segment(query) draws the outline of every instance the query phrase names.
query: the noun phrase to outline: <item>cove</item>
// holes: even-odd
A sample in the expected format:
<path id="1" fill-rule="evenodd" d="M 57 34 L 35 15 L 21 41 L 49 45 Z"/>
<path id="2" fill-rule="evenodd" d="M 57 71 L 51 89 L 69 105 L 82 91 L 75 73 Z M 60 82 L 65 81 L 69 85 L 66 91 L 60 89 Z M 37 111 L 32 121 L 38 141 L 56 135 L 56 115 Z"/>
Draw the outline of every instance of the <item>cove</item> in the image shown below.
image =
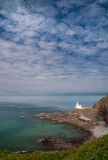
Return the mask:
<path id="1" fill-rule="evenodd" d="M 78 138 L 86 136 L 86 133 L 74 127 L 61 124 L 54 124 L 50 122 L 41 120 L 32 116 L 31 117 L 21 118 L 18 117 L 18 118 L 11 120 L 13 119 L 3 121 L 1 125 L 0 123 L 0 149 L 5 149 L 7 150 L 16 152 L 17 151 L 24 151 L 45 150 L 45 146 L 40 142 L 41 139 L 46 136 L 57 137 L 62 138 L 67 140 L 73 138 Z"/>

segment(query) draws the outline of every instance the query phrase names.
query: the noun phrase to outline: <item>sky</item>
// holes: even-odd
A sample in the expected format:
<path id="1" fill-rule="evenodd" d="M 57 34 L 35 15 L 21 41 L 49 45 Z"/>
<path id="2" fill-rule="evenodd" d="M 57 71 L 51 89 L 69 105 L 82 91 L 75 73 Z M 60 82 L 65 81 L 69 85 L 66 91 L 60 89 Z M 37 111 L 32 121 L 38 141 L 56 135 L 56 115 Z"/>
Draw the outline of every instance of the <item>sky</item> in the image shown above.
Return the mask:
<path id="1" fill-rule="evenodd" d="M 10 92 L 39 93 L 62 92 L 60 93 L 69 92 L 108 92 L 108 0 L 0 0 L 0 92 Z"/>

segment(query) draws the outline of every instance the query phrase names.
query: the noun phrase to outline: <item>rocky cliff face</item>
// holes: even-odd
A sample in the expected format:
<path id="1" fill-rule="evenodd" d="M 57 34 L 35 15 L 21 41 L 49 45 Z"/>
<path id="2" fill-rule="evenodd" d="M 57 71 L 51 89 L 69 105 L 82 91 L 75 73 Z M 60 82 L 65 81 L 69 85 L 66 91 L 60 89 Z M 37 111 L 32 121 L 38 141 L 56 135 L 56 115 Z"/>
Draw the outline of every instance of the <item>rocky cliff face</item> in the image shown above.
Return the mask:
<path id="1" fill-rule="evenodd" d="M 103 119 L 106 123 L 108 126 L 108 95 L 104 97 L 94 104 L 93 108 L 97 110 L 97 115 L 103 118 Z"/>

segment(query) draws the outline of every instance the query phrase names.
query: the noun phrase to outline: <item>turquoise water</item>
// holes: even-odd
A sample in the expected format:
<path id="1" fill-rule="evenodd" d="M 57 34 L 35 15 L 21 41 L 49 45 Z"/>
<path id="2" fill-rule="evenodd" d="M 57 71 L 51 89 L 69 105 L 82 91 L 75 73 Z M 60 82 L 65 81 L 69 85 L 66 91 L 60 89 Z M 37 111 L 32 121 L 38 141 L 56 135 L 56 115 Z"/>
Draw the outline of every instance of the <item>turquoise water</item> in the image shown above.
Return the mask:
<path id="1" fill-rule="evenodd" d="M 6 95 L 1 95 L 0 98 L 0 149 L 5 149 L 13 151 L 20 151 L 24 150 L 28 151 L 39 150 L 44 150 L 44 146 L 39 141 L 42 137 L 47 136 L 53 136 L 67 139 L 86 136 L 85 135 L 85 134 L 77 129 L 73 127 L 57 124 L 53 124 L 47 121 L 43 121 L 33 116 L 34 114 L 42 112 L 49 113 L 51 113 L 57 111 L 68 111 L 73 110 L 75 105 L 77 101 L 84 106 L 86 106 L 90 107 L 104 95 L 102 94 L 76 94 L 78 95 L 70 94 L 65 95 L 61 94 L 63 95 L 10 95 L 12 96 Z M 27 116 L 25 118 L 21 118 L 18 116 L 23 115 Z"/>

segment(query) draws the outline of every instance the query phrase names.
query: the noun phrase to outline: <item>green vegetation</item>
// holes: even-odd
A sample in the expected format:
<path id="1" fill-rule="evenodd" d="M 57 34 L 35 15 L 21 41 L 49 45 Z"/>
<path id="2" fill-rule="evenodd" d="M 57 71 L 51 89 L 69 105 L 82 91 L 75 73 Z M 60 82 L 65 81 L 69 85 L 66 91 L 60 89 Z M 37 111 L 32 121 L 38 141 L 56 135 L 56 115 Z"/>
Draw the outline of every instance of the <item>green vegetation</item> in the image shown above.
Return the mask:
<path id="1" fill-rule="evenodd" d="M 56 152 L 36 152 L 23 154 L 19 154 L 13 153 L 6 151 L 0 151 L 0 160 L 108 160 L 108 135 L 107 135 L 103 137 L 92 141 L 90 143 L 82 145 L 82 146 L 77 149 L 68 151 Z"/>

